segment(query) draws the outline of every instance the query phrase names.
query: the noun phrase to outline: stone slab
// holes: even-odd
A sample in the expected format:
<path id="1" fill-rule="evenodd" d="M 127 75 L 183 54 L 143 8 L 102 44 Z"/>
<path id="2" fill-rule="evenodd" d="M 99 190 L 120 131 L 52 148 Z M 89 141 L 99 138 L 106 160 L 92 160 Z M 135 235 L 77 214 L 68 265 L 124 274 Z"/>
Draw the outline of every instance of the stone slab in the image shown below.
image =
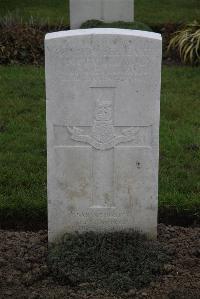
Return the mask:
<path id="1" fill-rule="evenodd" d="M 49 241 L 53 242 L 66 232 L 103 231 L 112 231 L 134 229 L 155 237 L 157 229 L 159 137 L 160 94 L 160 87 L 162 44 L 161 35 L 150 32 L 116 29 L 89 29 L 65 31 L 47 34 L 45 40 L 46 93 L 47 119 L 47 149 L 48 171 L 48 211 Z"/>
<path id="2" fill-rule="evenodd" d="M 106 22 L 121 21 L 132 22 L 134 19 L 134 0 L 70 0 L 70 25 L 71 29 L 75 29 L 80 28 L 81 24 L 88 20 L 96 19 L 97 20 L 101 20 Z"/>

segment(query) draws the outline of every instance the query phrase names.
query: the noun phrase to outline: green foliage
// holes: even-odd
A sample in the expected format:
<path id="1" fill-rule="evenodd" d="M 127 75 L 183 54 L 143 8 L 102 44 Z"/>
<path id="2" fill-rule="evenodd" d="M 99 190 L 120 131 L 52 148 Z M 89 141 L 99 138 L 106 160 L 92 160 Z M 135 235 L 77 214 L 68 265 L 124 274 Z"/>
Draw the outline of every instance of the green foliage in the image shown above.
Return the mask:
<path id="1" fill-rule="evenodd" d="M 12 28 L 7 27 L 0 29 L 1 34 L 0 41 L 0 64 L 12 64 L 16 63 L 31 64 L 39 64 L 43 62 L 44 58 L 44 33 L 40 30 L 32 27 L 28 27 L 21 25 L 23 26 L 16 26 Z"/>
<path id="2" fill-rule="evenodd" d="M 89 20 L 87 21 L 81 25 L 82 30 L 83 29 L 90 28 L 115 28 L 128 29 L 139 30 L 148 31 L 152 31 L 152 30 L 148 25 L 138 22 L 125 22 L 121 21 L 109 23 L 106 23 L 102 21 L 98 20 Z"/>
<path id="3" fill-rule="evenodd" d="M 30 18 L 25 25 L 21 20 L 21 24 L 19 24 L 19 19 L 10 18 L 8 19 L 1 19 L 0 34 L 0 64 L 34 64 L 36 65 L 44 63 L 44 37 L 47 32 L 63 30 L 62 24 L 56 26 L 52 26 L 48 23 L 44 23 L 38 24 L 36 19 Z"/>
<path id="4" fill-rule="evenodd" d="M 52 245 L 49 249 L 49 265 L 52 271 L 52 275 L 58 280 L 68 285 L 75 286 L 87 282 L 97 288 L 105 288 L 110 290 L 115 293 L 126 291 L 133 288 L 140 288 L 150 283 L 155 277 L 161 273 L 163 264 L 169 260 L 165 251 L 158 242 L 148 240 L 142 235 L 134 232 L 98 233 L 89 232 L 82 234 L 68 234 L 64 235 L 60 243 Z"/>
<path id="5" fill-rule="evenodd" d="M 177 50 L 179 54 L 182 61 L 182 62 L 193 65 L 199 65 L 200 63 L 200 23 L 199 23 L 195 21 L 193 23 L 185 25 L 179 30 L 174 33 L 169 43 L 168 47 L 168 51 L 173 50 Z"/>

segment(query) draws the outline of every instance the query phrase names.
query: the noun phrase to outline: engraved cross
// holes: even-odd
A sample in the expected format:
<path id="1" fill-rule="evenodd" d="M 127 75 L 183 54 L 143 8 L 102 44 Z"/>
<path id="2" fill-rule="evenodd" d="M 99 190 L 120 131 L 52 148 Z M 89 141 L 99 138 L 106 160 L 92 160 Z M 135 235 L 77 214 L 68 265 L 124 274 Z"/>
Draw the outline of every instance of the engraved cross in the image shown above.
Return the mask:
<path id="1" fill-rule="evenodd" d="M 92 184 L 93 188 L 92 194 L 93 204 L 92 208 L 102 208 L 115 207 L 114 198 L 114 148 L 119 144 L 132 141 L 136 139 L 138 132 L 138 128 L 133 127 L 122 129 L 120 133 L 116 133 L 114 125 L 114 103 L 115 87 L 94 87 L 94 89 L 100 91 L 96 100 L 93 118 L 93 124 L 91 130 L 91 134 L 87 134 L 84 132 L 84 128 L 67 126 L 67 128 L 72 140 L 90 145 L 93 150 L 92 173 L 93 180 Z"/>

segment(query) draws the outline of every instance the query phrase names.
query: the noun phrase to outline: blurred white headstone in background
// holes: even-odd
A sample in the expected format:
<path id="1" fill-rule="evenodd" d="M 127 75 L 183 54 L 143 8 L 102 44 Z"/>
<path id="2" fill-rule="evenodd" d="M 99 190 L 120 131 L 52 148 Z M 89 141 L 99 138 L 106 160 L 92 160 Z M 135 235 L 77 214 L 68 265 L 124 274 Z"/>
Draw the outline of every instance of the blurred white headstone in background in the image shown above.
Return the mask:
<path id="1" fill-rule="evenodd" d="M 134 0 L 70 0 L 70 25 L 71 29 L 75 29 L 80 28 L 81 24 L 88 20 L 101 20 L 107 22 L 121 21 L 132 22 L 134 19 Z"/>

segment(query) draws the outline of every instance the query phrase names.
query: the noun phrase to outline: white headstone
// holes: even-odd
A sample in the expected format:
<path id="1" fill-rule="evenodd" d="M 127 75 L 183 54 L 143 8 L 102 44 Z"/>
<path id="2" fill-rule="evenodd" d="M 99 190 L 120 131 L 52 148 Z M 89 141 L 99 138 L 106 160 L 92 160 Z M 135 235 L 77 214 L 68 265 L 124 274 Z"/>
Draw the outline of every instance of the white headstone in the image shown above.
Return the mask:
<path id="1" fill-rule="evenodd" d="M 97 20 L 101 20 L 106 22 L 121 21 L 132 22 L 134 19 L 134 0 L 70 0 L 70 25 L 71 29 L 75 29 L 80 28 L 81 24 L 88 20 L 96 19 Z"/>
<path id="2" fill-rule="evenodd" d="M 52 242 L 66 232 L 82 231 L 106 231 L 134 229 L 148 234 L 152 237 L 156 236 L 157 224 L 158 161 L 159 155 L 159 125 L 160 103 L 161 50 L 161 36 L 155 33 L 116 29 L 90 29 L 86 30 L 75 30 L 47 34 L 45 39 L 46 57 L 47 134 L 48 176 L 48 205 L 49 241 Z"/>

